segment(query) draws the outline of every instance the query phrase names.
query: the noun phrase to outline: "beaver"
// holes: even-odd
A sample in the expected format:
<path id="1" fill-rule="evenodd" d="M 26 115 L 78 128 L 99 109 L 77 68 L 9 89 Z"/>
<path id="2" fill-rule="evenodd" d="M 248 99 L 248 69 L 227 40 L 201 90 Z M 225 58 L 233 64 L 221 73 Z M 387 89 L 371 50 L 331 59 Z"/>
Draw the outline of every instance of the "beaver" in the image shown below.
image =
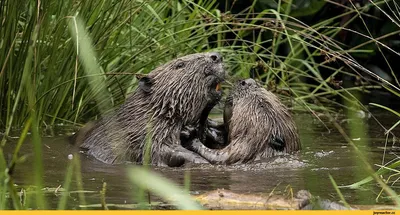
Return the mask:
<path id="1" fill-rule="evenodd" d="M 226 99 L 224 111 L 224 120 L 227 146 L 221 149 L 209 149 L 196 137 L 184 147 L 199 154 L 212 163 L 217 164 L 225 164 L 246 163 L 257 159 L 269 157 L 283 153 L 289 153 L 295 151 L 300 150 L 301 146 L 296 126 L 286 106 L 279 100 L 277 96 L 262 87 L 252 79 L 246 79 L 237 82 Z"/>
<path id="2" fill-rule="evenodd" d="M 90 155 L 103 162 L 111 164 L 127 162 L 132 162 L 143 164 L 146 150 L 149 149 L 150 161 L 152 165 L 180 166 L 186 162 L 203 163 L 209 163 L 205 159 L 193 152 L 182 147 L 180 138 L 182 130 L 187 126 L 206 122 L 209 112 L 220 100 L 222 96 L 220 85 L 224 80 L 225 74 L 222 57 L 219 53 L 210 52 L 189 55 L 178 58 L 158 67 L 145 76 L 140 78 L 138 86 L 134 93 L 126 99 L 125 103 L 115 111 L 94 123 L 89 124 L 89 128 L 83 128 L 83 133 L 77 133 L 73 139 L 80 142 L 75 142 Z M 147 148 L 149 141 L 151 145 Z"/>

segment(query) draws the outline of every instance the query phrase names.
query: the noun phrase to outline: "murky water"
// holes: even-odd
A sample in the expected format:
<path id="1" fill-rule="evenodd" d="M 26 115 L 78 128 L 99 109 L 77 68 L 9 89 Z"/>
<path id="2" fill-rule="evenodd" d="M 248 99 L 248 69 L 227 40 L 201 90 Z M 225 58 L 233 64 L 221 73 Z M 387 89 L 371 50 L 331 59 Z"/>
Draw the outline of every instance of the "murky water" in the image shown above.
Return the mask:
<path id="1" fill-rule="evenodd" d="M 347 185 L 360 180 L 367 176 L 363 166 L 353 148 L 345 142 L 342 136 L 332 127 L 330 132 L 319 122 L 314 117 L 307 114 L 295 116 L 301 134 L 303 150 L 297 154 L 275 158 L 270 160 L 253 164 L 227 167 L 209 165 L 177 168 L 158 167 L 154 170 L 178 184 L 183 185 L 185 172 L 190 171 L 191 187 L 192 193 L 202 193 L 220 188 L 228 189 L 234 192 L 247 194 L 260 193 L 270 193 L 273 189 L 278 194 L 283 192 L 289 185 L 295 192 L 302 189 L 309 190 L 312 194 L 335 201 L 339 199 L 327 175 L 332 175 L 338 185 Z M 135 187 L 131 184 L 126 175 L 126 165 L 106 165 L 81 154 L 81 166 L 84 190 L 96 192 L 85 194 L 87 204 L 100 204 L 100 192 L 103 182 L 107 183 L 106 203 L 119 204 L 135 203 Z M 44 182 L 46 187 L 54 188 L 63 185 L 68 161 L 68 155 L 74 151 L 65 136 L 43 137 Z M 367 133 L 369 137 L 366 145 L 359 145 L 371 164 L 381 164 L 383 151 L 380 147 L 385 146 L 384 130 L 370 119 L 368 123 Z M 26 185 L 33 184 L 32 170 L 33 166 L 32 148 L 28 140 L 22 148 L 20 155 L 30 155 L 25 162 L 17 166 L 14 175 L 15 183 L 19 185 Z M 341 189 L 346 200 L 352 204 L 378 204 L 374 201 L 381 188 L 371 182 L 367 189 L 359 190 Z M 385 114 L 375 115 L 389 129 L 397 119 L 393 115 Z M 59 200 L 59 194 L 49 193 L 46 200 L 55 208 Z M 71 194 L 69 201 L 69 208 L 78 208 L 79 204 L 77 195 Z M 6 155 L 13 152 L 13 142 L 9 141 L 5 149 Z M 392 153 L 388 153 L 385 158 L 386 162 L 397 157 Z M 380 203 L 389 203 L 391 201 L 380 199 Z M 77 189 L 73 180 L 72 190 Z M 360 141 L 355 137 L 356 145 Z M 388 145 L 392 145 L 391 138 Z M 160 200 L 155 197 L 151 199 Z"/>

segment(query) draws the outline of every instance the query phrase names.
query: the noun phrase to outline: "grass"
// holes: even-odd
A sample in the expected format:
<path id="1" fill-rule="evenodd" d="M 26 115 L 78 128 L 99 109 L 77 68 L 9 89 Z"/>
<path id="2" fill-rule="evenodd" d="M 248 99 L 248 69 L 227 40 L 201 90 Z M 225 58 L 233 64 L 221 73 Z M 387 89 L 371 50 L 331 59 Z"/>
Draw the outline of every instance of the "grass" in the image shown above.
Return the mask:
<path id="1" fill-rule="evenodd" d="M 361 46 L 356 50 L 344 50 L 332 39 L 342 28 L 330 28 L 322 26 L 335 25 L 334 20 L 325 20 L 312 26 L 308 26 L 295 18 L 271 9 L 258 14 L 252 13 L 252 8 L 247 9 L 243 14 L 224 14 L 214 8 L 217 1 L 201 1 L 197 4 L 190 1 L 176 2 L 135 2 L 124 0 L 117 3 L 90 1 L 86 3 L 80 2 L 70 7 L 69 2 L 57 4 L 39 5 L 46 10 L 26 17 L 24 11 L 17 11 L 14 17 L 6 18 L 5 22 L 12 26 L 14 19 L 26 21 L 20 27 L 17 23 L 13 28 L 3 26 L 4 37 L 0 62 L 3 66 L 0 78 L 0 82 L 5 90 L 0 93 L 1 106 L 7 108 L 0 111 L 0 125 L 6 128 L 6 137 L 13 128 L 18 128 L 28 116 L 29 111 L 23 102 L 26 98 L 19 89 L 23 67 L 16 63 L 20 59 L 26 59 L 28 46 L 33 26 L 40 26 L 40 32 L 37 39 L 31 74 L 35 91 L 37 113 L 42 126 L 52 126 L 62 123 L 83 123 L 123 102 L 126 96 L 133 91 L 137 80 L 132 74 L 149 72 L 156 66 L 177 56 L 181 56 L 189 53 L 216 50 L 222 52 L 233 76 L 248 77 L 251 67 L 264 71 L 258 78 L 264 78 L 266 83 L 276 83 L 276 88 L 290 90 L 300 109 L 310 109 L 307 99 L 328 98 L 333 95 L 346 97 L 344 93 L 333 88 L 327 83 L 322 71 L 334 74 L 342 73 L 353 74 L 331 65 L 329 61 L 342 61 L 352 68 L 364 68 L 352 60 L 350 53 L 363 50 Z M 91 38 L 95 53 L 87 53 L 98 58 L 88 58 L 91 68 L 85 68 L 79 58 L 79 52 L 86 49 L 84 42 L 77 46 L 72 42 L 76 39 L 67 30 L 67 26 L 72 29 L 76 27 L 76 16 L 77 12 L 89 31 L 87 39 Z M 16 10 L 17 5 L 7 1 L 2 13 L 10 12 L 11 7 Z M 37 10 L 38 5 L 26 2 L 27 9 Z M 325 56 L 327 60 L 319 63 L 314 60 L 317 56 Z M 286 55 L 277 51 L 281 49 L 294 50 Z M 315 84 L 304 84 L 305 79 L 314 80 Z M 93 98 L 105 95 L 98 102 Z M 85 73 L 84 69 L 94 72 Z"/>
<path id="2" fill-rule="evenodd" d="M 0 3 L 0 63 L 0 99 L 0 129 L 4 132 L 1 145 L 11 144 L 7 139 L 13 131 L 21 129 L 20 138 L 11 162 L 7 162 L 0 146 L 0 209 L 9 208 L 6 195 L 11 196 L 13 209 L 33 208 L 48 209 L 42 189 L 43 185 L 42 145 L 41 138 L 43 129 L 63 124 L 73 125 L 83 123 L 96 118 L 122 103 L 135 88 L 137 81 L 134 74 L 145 74 L 161 64 L 176 57 L 195 52 L 220 51 L 223 55 L 232 77 L 250 78 L 250 70 L 274 92 L 287 92 L 288 96 L 282 96 L 295 102 L 292 109 L 312 112 L 316 116 L 316 112 L 335 113 L 334 107 L 344 107 L 340 100 L 347 101 L 346 109 L 368 111 L 353 95 L 358 92 L 377 89 L 387 90 L 399 96 L 400 91 L 397 80 L 391 83 L 381 78 L 356 61 L 352 55 L 371 52 L 368 45 L 372 44 L 378 47 L 378 52 L 383 55 L 386 50 L 398 56 L 400 54 L 380 41 L 391 36 L 393 32 L 374 38 L 371 32 L 363 33 L 347 28 L 356 19 L 362 20 L 363 27 L 369 30 L 363 18 L 372 6 L 382 10 L 400 29 L 397 4 L 385 11 L 382 7 L 391 3 L 386 0 L 372 2 L 359 8 L 352 4 L 345 13 L 315 23 L 310 26 L 291 15 L 291 0 L 284 4 L 280 0 L 276 9 L 268 9 L 258 13 L 253 12 L 255 3 L 238 14 L 224 13 L 216 9 L 217 0 L 184 1 L 131 1 L 127 0 L 113 1 L 17 1 L 5 0 Z M 12 169 L 17 168 L 18 152 L 29 131 L 33 139 L 35 159 L 33 165 L 36 191 L 33 205 L 22 205 L 17 198 L 17 193 L 12 182 Z M 62 209 L 67 207 L 66 196 L 75 174 L 79 188 L 83 190 L 78 161 L 73 160 L 69 165 L 63 187 L 66 191 L 61 198 L 57 208 Z M 352 87 L 336 86 L 332 83 L 335 76 L 345 75 L 355 78 L 367 74 L 374 78 L 367 85 Z M 335 37 L 344 30 L 364 38 L 366 42 L 353 47 L 341 44 Z M 162 196 L 164 192 L 177 192 L 167 183 L 166 187 L 152 191 Z M 391 195 L 396 195 L 375 174 L 373 178 Z M 197 205 L 183 201 L 179 207 L 183 209 L 198 209 Z M 348 21 L 339 25 L 337 20 L 349 15 Z M 151 173 L 136 169 L 144 177 Z M 79 198 L 81 202 L 86 203 L 82 193 Z M 390 72 L 396 77 L 393 68 Z M 389 110 L 381 105 L 374 105 Z"/>

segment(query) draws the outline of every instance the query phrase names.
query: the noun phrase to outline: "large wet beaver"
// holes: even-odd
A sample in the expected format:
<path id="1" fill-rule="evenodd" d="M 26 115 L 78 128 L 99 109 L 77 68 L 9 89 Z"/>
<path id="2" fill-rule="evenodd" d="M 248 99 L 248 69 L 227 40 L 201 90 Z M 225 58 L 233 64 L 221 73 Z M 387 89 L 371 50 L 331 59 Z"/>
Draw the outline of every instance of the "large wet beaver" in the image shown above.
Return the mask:
<path id="1" fill-rule="evenodd" d="M 286 106 L 272 93 L 263 88 L 252 79 L 237 81 L 226 100 L 224 114 L 224 119 L 225 129 L 227 133 L 227 146 L 222 149 L 210 149 L 203 145 L 202 142 L 195 139 L 187 145 L 185 147 L 199 154 L 212 163 L 223 164 L 246 163 L 261 158 L 270 157 L 283 152 L 287 153 L 299 150 L 301 147 L 296 126 Z"/>
<path id="2" fill-rule="evenodd" d="M 221 98 L 220 83 L 224 80 L 225 74 L 221 55 L 217 53 L 202 53 L 183 56 L 157 68 L 144 77 L 140 79 L 138 88 L 126 101 L 123 105 L 110 115 L 104 117 L 86 128 L 82 129 L 83 133 L 77 133 L 76 139 L 81 148 L 86 149 L 88 154 L 103 162 L 108 163 L 134 162 L 143 163 L 148 142 L 150 142 L 149 152 L 151 164 L 156 165 L 181 166 L 186 161 L 198 163 L 206 163 L 205 159 L 193 152 L 182 147 L 180 137 L 182 129 L 191 125 L 205 124 L 208 114 Z"/>

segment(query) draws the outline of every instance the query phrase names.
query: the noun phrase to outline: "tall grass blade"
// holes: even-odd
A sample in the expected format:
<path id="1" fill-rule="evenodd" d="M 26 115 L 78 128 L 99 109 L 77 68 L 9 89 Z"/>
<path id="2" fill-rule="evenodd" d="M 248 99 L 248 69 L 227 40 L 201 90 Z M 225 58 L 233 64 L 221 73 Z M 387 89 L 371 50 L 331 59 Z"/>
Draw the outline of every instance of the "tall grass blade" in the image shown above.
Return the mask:
<path id="1" fill-rule="evenodd" d="M 348 204 L 344 198 L 343 194 L 342 194 L 337 185 L 335 181 L 331 175 L 329 173 L 329 178 L 335 190 L 339 196 L 339 197 L 347 209 L 350 209 L 351 208 L 349 204 Z"/>
<path id="2" fill-rule="evenodd" d="M 95 99 L 98 103 L 96 104 L 102 114 L 111 108 L 113 104 L 111 97 L 107 89 L 104 74 L 101 69 L 97 62 L 95 53 L 92 46 L 92 43 L 87 31 L 85 30 L 85 26 L 82 20 L 78 17 L 72 17 L 70 22 L 69 27 L 71 34 L 76 46 L 76 54 L 82 62 L 85 69 L 86 75 L 90 78 L 89 85 L 90 89 L 95 93 Z"/>
<path id="3" fill-rule="evenodd" d="M 32 141 L 34 153 L 34 163 L 33 161 L 34 176 L 36 188 L 36 207 L 39 209 L 46 209 L 47 206 L 44 195 L 42 191 L 43 185 L 43 163 L 42 144 L 40 135 L 39 130 L 39 123 L 37 118 L 38 112 L 37 114 L 35 103 L 36 105 L 35 88 L 33 82 L 31 78 L 32 72 L 32 68 L 33 56 L 36 43 L 37 36 L 39 31 L 39 25 L 37 25 L 32 33 L 32 43 L 29 47 L 27 57 L 24 66 L 22 81 L 21 85 L 25 86 L 25 91 L 27 95 L 28 102 L 28 106 L 30 111 L 30 117 L 32 121 L 31 131 L 32 133 Z"/>
<path id="4" fill-rule="evenodd" d="M 72 160 L 71 159 L 68 163 L 66 174 L 64 178 L 64 183 L 62 187 L 64 189 L 62 193 L 61 197 L 58 203 L 57 209 L 60 210 L 65 210 L 67 207 L 67 203 L 70 193 L 69 194 L 71 182 L 73 177 L 75 162 Z M 74 157 L 73 159 L 75 159 Z"/>
<path id="5" fill-rule="evenodd" d="M 193 200 L 188 194 L 166 179 L 161 178 L 160 176 L 150 172 L 149 170 L 139 167 L 133 167 L 128 170 L 128 175 L 130 179 L 133 183 L 137 185 L 141 188 L 147 189 L 152 192 L 166 200 L 170 201 L 176 205 L 178 209 L 189 210 L 197 210 L 201 209 L 198 203 Z"/>

